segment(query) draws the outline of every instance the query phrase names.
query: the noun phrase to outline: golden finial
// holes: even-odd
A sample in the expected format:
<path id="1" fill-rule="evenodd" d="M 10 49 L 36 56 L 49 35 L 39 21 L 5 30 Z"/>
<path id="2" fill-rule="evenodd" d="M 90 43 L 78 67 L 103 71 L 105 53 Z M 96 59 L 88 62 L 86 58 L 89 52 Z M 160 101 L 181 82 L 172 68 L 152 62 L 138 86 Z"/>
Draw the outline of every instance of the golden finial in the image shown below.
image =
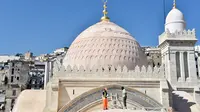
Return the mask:
<path id="1" fill-rule="evenodd" d="M 173 8 L 176 8 L 176 0 L 174 0 L 173 3 Z"/>
<path id="2" fill-rule="evenodd" d="M 103 0 L 104 3 L 103 8 L 104 6 L 103 14 L 103 18 L 102 16 L 101 21 L 109 21 L 111 19 L 106 15 L 108 14 L 107 9 L 107 0 Z"/>

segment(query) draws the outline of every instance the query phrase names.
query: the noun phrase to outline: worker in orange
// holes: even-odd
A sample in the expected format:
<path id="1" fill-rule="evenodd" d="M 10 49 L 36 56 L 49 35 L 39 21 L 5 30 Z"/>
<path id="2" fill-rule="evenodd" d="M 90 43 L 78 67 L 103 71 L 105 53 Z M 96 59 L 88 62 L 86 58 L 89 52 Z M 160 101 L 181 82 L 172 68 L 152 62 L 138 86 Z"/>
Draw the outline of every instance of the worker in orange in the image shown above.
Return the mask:
<path id="1" fill-rule="evenodd" d="M 107 88 L 104 88 L 102 95 L 103 103 L 103 110 L 108 110 L 108 95 Z"/>

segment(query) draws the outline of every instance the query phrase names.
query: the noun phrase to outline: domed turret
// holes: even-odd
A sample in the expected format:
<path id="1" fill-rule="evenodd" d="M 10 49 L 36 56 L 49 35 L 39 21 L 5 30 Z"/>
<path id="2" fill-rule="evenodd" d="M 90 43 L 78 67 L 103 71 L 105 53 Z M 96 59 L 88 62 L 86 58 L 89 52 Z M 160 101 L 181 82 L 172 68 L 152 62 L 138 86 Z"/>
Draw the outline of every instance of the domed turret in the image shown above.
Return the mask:
<path id="1" fill-rule="evenodd" d="M 182 12 L 176 8 L 176 5 L 175 0 L 174 0 L 174 4 L 173 8 L 168 14 L 166 18 L 165 31 L 169 30 L 171 34 L 172 33 L 173 33 L 177 31 L 183 31 L 185 29 L 185 25 L 184 16 Z"/>
<path id="2" fill-rule="evenodd" d="M 107 8 L 105 3 L 104 6 L 104 12 L 103 10 L 104 15 L 101 19 L 101 21 L 91 26 L 81 33 L 74 41 L 69 48 L 67 53 L 64 59 L 64 66 L 66 67 L 69 65 L 73 67 L 74 66 L 80 67 L 81 66 L 92 69 L 93 67 L 98 68 L 108 66 L 112 67 L 123 66 L 127 66 L 128 69 L 133 70 L 136 65 L 142 66 L 147 64 L 147 59 L 138 42 L 125 30 L 119 26 L 112 22 L 110 22 L 110 19 L 106 16 L 107 12 L 106 8 Z"/>

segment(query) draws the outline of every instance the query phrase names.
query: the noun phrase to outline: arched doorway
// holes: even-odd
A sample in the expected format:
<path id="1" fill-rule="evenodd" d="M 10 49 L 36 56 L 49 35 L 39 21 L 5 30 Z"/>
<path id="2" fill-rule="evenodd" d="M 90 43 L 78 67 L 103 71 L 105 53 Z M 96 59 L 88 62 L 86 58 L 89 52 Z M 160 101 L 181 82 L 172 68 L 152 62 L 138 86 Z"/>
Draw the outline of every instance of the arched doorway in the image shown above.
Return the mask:
<path id="1" fill-rule="evenodd" d="M 105 87 L 108 89 L 109 95 L 109 108 L 122 108 L 122 104 L 119 103 L 122 102 L 121 91 L 121 85 L 106 85 L 108 86 L 104 86 L 93 89 L 84 93 L 78 97 L 74 99 L 60 109 L 59 112 L 89 112 L 98 108 L 98 106 L 101 107 L 102 99 L 102 91 Z M 158 102 L 152 98 L 151 98 L 145 94 L 138 91 L 132 88 L 126 88 L 127 94 L 127 104 L 129 109 L 137 109 L 154 110 L 159 111 L 162 109 L 162 105 Z"/>

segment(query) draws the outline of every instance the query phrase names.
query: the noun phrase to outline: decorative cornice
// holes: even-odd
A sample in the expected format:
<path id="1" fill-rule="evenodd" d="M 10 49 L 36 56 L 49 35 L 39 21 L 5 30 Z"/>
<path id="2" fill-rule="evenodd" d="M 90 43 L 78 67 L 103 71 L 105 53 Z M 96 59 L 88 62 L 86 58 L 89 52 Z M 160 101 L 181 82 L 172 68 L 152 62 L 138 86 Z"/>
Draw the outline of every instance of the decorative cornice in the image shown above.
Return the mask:
<path id="1" fill-rule="evenodd" d="M 196 33 L 195 29 L 190 30 L 189 28 L 188 30 L 178 31 L 177 31 L 174 33 L 170 33 L 170 31 L 168 30 L 162 34 L 162 36 L 165 35 L 168 37 L 172 37 L 183 36 L 194 36 L 196 39 Z"/>
<path id="2" fill-rule="evenodd" d="M 176 31 L 175 33 L 171 33 L 169 32 L 171 31 L 167 30 L 159 36 L 159 47 L 163 45 L 162 44 L 168 41 L 172 40 L 172 41 L 176 40 L 181 41 L 192 41 L 196 42 L 197 40 L 196 36 L 196 32 L 194 28 L 193 30 Z"/>
<path id="3" fill-rule="evenodd" d="M 107 66 L 97 67 L 98 68 L 94 67 L 92 69 L 84 68 L 83 66 L 77 67 L 78 66 L 71 67 L 70 65 L 64 70 L 63 68 L 62 70 L 55 73 L 57 77 L 64 77 L 73 78 L 71 77 L 78 78 L 83 78 L 92 79 L 96 78 L 97 79 L 114 78 L 120 79 L 137 78 L 146 78 L 159 79 L 163 79 L 165 78 L 164 71 L 164 66 L 157 67 L 157 66 L 153 68 L 153 67 L 149 65 L 148 67 L 144 66 L 140 67 L 141 66 L 136 66 L 134 70 L 127 70 L 129 69 L 125 66 L 121 67 L 122 66 L 112 67 Z"/>

